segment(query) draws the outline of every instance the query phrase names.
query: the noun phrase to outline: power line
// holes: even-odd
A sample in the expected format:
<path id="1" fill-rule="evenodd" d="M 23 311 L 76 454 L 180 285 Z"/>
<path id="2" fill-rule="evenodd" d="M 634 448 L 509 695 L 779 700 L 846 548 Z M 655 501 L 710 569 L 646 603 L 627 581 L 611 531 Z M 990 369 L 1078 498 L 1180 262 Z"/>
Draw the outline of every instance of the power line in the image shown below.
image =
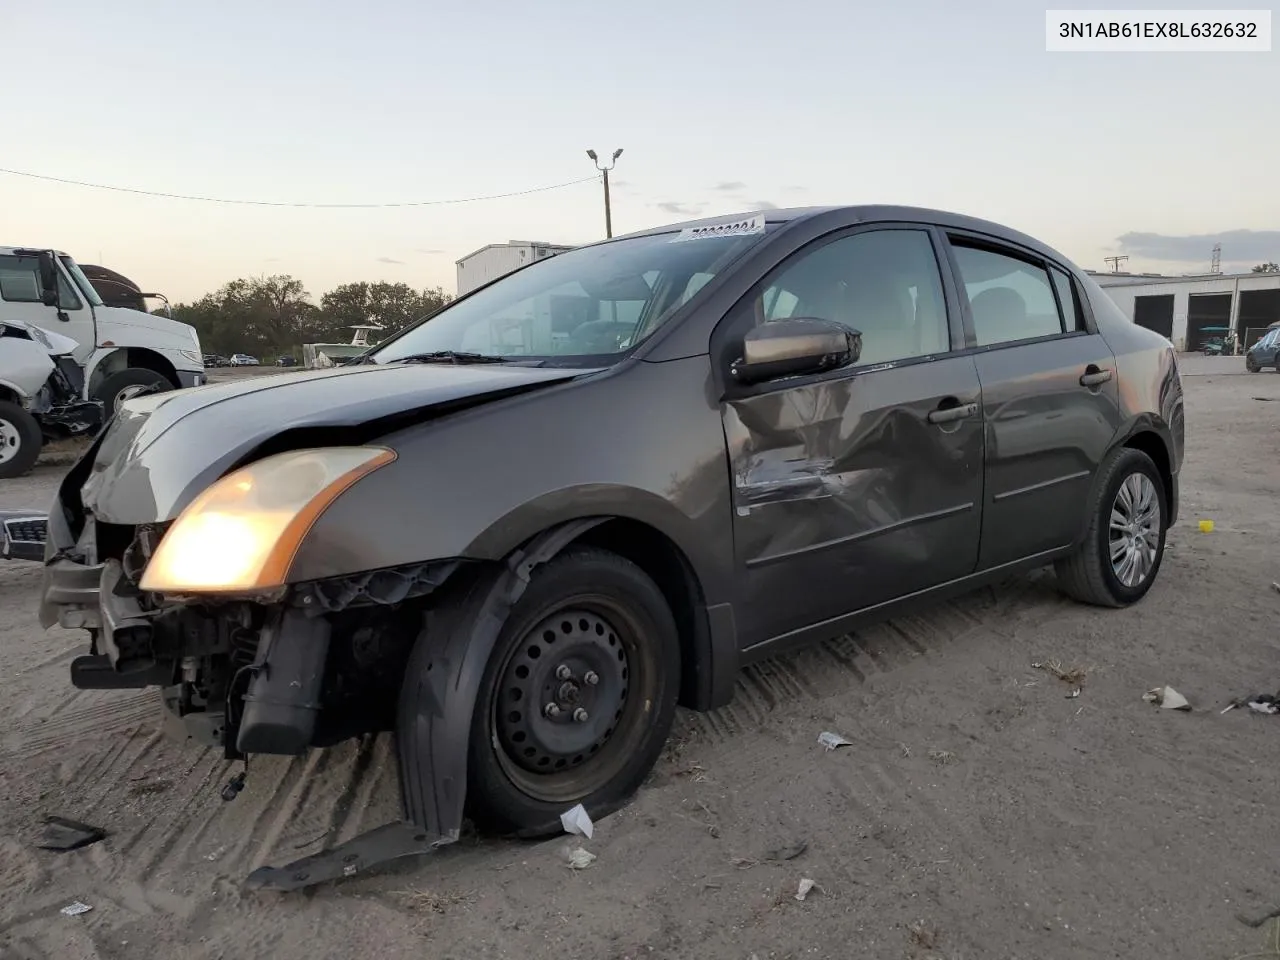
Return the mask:
<path id="1" fill-rule="evenodd" d="M 509 198 L 560 189 L 601 179 L 595 175 L 560 183 L 504 193 L 453 199 L 383 203 L 319 203 L 247 200 L 178 194 L 81 181 L 9 169 L 0 168 L 2 174 L 82 187 L 155 197 L 236 205 L 294 208 L 356 209 L 419 207 L 458 204 Z"/>

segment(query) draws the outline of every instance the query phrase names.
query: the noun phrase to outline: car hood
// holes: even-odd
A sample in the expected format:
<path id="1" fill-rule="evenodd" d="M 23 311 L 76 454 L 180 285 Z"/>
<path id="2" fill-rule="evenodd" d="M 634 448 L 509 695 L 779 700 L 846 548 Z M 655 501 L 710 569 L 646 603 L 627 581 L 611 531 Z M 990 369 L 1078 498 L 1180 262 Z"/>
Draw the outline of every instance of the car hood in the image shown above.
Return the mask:
<path id="1" fill-rule="evenodd" d="M 112 523 L 135 524 L 171 520 L 203 489 L 270 441 L 292 433 L 280 441 L 285 448 L 368 441 L 382 434 L 456 410 L 580 377 L 597 371 L 514 366 L 409 364 L 343 367 L 322 371 L 300 371 L 137 397 L 126 402 L 90 451 L 93 461 L 81 490 L 81 500 L 98 518 Z"/>
<path id="2" fill-rule="evenodd" d="M 94 309 L 99 345 L 106 345 L 106 341 L 117 341 L 124 345 L 144 345 L 191 351 L 199 356 L 200 350 L 195 329 L 191 325 L 165 317 L 123 307 L 100 306 Z"/>

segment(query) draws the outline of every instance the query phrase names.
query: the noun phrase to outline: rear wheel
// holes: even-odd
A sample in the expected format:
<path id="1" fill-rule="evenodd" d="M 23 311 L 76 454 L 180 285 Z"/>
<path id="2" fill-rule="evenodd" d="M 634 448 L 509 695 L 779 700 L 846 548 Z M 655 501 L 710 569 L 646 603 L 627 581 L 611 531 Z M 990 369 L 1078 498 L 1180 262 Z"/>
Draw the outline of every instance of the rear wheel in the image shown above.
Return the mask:
<path id="1" fill-rule="evenodd" d="M 22 476 L 30 471 L 38 459 L 43 440 L 39 424 L 32 415 L 16 403 L 9 401 L 0 401 L 0 480 Z"/>
<path id="2" fill-rule="evenodd" d="M 146 368 L 127 368 L 105 378 L 93 393 L 93 399 L 100 401 L 104 409 L 104 420 L 113 417 L 120 404 L 131 398 L 142 394 L 166 391 L 173 388 L 171 382 L 160 373 Z"/>
<path id="3" fill-rule="evenodd" d="M 468 803 L 475 821 L 503 833 L 540 837 L 560 830 L 559 814 L 580 802 L 594 818 L 616 810 L 635 792 L 658 758 L 673 721 L 679 683 L 680 651 L 675 621 L 661 591 L 639 567 L 616 555 L 598 549 L 572 548 L 536 570 L 527 590 L 510 612 L 485 672 L 473 718 L 468 757 Z"/>
<path id="4" fill-rule="evenodd" d="M 1167 497 L 1159 471 L 1150 457 L 1136 449 L 1118 448 L 1109 455 L 1100 468 L 1100 480 L 1091 508 L 1091 518 L 1084 542 L 1075 554 L 1054 564 L 1058 580 L 1064 592 L 1081 602 L 1108 607 L 1125 607 L 1140 600 L 1150 588 L 1158 573 L 1162 560 L 1166 533 Z"/>

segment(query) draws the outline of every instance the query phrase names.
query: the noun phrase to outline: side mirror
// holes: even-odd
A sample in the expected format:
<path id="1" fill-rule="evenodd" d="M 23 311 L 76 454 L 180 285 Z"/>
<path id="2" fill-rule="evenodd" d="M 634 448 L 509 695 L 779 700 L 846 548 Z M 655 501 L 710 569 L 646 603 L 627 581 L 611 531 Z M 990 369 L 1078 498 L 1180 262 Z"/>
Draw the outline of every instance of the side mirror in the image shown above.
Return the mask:
<path id="1" fill-rule="evenodd" d="M 41 251 L 38 255 L 38 272 L 41 291 L 42 302 L 45 306 L 54 307 L 59 306 L 58 282 L 58 273 L 53 254 L 48 251 Z"/>
<path id="2" fill-rule="evenodd" d="M 861 333 L 836 322 L 815 318 L 790 318 L 765 323 L 750 330 L 743 339 L 742 356 L 731 365 L 731 374 L 740 383 L 755 383 L 779 378 L 814 374 L 856 363 L 861 353 Z"/>

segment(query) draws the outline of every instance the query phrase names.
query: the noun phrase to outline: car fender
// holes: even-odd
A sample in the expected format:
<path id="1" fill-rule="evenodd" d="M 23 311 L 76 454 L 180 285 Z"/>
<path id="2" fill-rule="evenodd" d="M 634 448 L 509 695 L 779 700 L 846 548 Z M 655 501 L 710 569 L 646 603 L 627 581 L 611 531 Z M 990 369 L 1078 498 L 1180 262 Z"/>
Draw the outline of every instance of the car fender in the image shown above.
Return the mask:
<path id="1" fill-rule="evenodd" d="M 455 841 L 460 834 L 465 804 L 468 748 L 471 724 L 483 674 L 509 611 L 527 589 L 533 569 L 551 558 L 604 518 L 582 518 L 547 529 L 500 564 L 494 564 L 475 577 L 457 586 L 446 602 L 434 605 L 428 612 L 405 674 L 406 689 L 401 696 L 399 727 L 401 738 L 410 732 L 417 750 L 410 755 L 402 750 L 400 772 L 406 816 L 429 833 Z"/>
<path id="2" fill-rule="evenodd" d="M 1178 460 L 1170 426 L 1160 417 L 1149 412 L 1144 412 L 1130 418 L 1115 432 L 1108 446 L 1104 459 L 1112 454 L 1117 448 L 1128 446 L 1134 437 L 1144 433 L 1156 435 L 1163 445 L 1172 470 L 1174 489 L 1168 492 L 1173 501 L 1169 526 L 1176 522 L 1178 505 L 1177 490 Z M 1100 470 L 1095 472 L 1090 484 L 1090 493 L 1086 503 L 1093 503 L 1102 479 Z M 1086 514 L 1083 525 L 1075 541 L 1076 547 L 1082 543 L 1087 533 L 1091 517 Z"/>

